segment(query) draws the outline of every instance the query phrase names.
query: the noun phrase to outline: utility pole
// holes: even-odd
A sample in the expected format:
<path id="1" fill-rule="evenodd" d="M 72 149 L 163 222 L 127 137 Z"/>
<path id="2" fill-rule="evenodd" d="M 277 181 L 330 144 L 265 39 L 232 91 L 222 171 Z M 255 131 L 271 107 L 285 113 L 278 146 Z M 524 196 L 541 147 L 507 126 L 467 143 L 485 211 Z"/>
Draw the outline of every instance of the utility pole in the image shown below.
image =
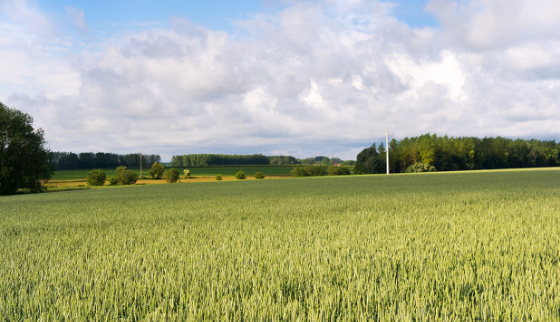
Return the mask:
<path id="1" fill-rule="evenodd" d="M 388 133 L 388 129 L 386 132 L 386 165 L 387 175 L 389 175 L 389 146 Z"/>

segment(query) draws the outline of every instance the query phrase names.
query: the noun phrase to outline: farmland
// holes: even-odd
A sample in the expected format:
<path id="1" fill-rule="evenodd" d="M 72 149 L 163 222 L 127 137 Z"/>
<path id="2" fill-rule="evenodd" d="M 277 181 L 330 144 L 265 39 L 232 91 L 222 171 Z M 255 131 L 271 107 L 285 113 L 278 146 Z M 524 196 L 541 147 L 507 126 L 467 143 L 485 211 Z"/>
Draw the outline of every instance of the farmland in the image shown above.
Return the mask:
<path id="1" fill-rule="evenodd" d="M 284 175 L 289 176 L 290 172 L 294 166 L 263 166 L 247 165 L 245 166 L 217 166 L 195 167 L 190 167 L 188 168 L 191 172 L 193 176 L 216 176 L 214 175 L 233 176 L 237 171 L 241 170 L 244 171 L 247 175 L 251 175 L 256 172 L 260 172 L 266 175 Z M 56 181 L 61 180 L 76 180 L 85 179 L 89 170 L 61 170 L 55 172 L 51 179 Z M 105 169 L 104 171 L 108 177 L 115 176 L 115 168 L 111 169 Z M 150 168 L 143 168 L 143 175 L 147 178 Z M 132 169 L 139 175 L 140 173 L 139 168 Z M 182 171 L 186 168 L 176 168 L 182 175 Z"/>
<path id="2" fill-rule="evenodd" d="M 88 320 L 313 320 L 560 320 L 560 169 L 330 177 L 155 185 L 2 197 L 0 203 L 0 320 Z"/>

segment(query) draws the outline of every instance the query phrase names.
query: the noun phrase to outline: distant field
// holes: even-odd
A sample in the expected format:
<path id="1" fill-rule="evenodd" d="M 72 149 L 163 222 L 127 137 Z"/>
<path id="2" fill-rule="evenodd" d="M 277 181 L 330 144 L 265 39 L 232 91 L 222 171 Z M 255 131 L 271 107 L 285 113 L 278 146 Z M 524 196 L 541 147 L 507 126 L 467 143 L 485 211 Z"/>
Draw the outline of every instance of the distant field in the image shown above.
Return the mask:
<path id="1" fill-rule="evenodd" d="M 260 172 L 266 175 L 289 175 L 291 170 L 293 169 L 293 166 L 210 166 L 208 167 L 192 167 L 188 168 L 190 170 L 192 176 L 203 175 L 201 176 L 215 175 L 213 176 L 220 174 L 226 176 L 232 176 L 240 170 L 244 171 L 248 175 L 252 175 L 256 172 Z M 53 180 L 74 180 L 85 179 L 88 173 L 91 169 L 85 170 L 66 170 L 56 171 L 51 178 Z M 110 169 L 104 169 L 107 177 L 111 177 L 115 175 L 115 168 Z M 148 172 L 151 168 L 142 168 L 143 176 L 148 177 Z M 134 168 L 130 170 L 134 171 L 140 176 L 140 168 Z M 185 168 L 176 168 L 181 174 Z"/>
<path id="2" fill-rule="evenodd" d="M 318 321 L 335 320 L 358 321 L 438 321 L 454 320 L 543 321 L 560 320 L 560 170 L 539 170 L 300 178 L 285 180 L 264 180 L 166 184 L 0 197 L 0 320 L 88 320 L 265 321 Z"/>

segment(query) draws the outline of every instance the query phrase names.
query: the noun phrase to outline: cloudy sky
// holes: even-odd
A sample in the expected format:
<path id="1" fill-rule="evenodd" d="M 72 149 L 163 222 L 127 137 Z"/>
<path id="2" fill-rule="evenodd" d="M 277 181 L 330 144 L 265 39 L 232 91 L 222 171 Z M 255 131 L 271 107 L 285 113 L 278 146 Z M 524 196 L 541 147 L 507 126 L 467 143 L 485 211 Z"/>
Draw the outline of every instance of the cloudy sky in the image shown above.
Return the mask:
<path id="1" fill-rule="evenodd" d="M 201 153 L 262 153 L 268 155 L 284 154 L 302 157 L 322 155 L 353 159 L 361 149 L 384 139 L 386 129 L 397 139 L 429 133 L 454 136 L 498 136 L 560 140 L 560 0 L 309 0 L 180 1 L 84 0 L 0 0 L 0 102 L 33 115 L 35 126 L 43 128 L 51 150 L 56 151 L 160 154 L 165 162 L 176 154 Z"/>

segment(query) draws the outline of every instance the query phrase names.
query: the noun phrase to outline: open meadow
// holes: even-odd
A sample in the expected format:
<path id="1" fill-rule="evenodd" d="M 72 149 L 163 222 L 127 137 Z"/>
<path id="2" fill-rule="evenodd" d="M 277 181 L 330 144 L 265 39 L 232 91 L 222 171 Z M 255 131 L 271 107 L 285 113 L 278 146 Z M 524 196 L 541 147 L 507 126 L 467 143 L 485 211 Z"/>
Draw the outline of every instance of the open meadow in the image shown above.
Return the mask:
<path id="1" fill-rule="evenodd" d="M 0 197 L 0 320 L 92 320 L 253 321 L 268 320 L 313 321 L 336 320 L 348 321 L 525 320 L 560 320 L 560 169 L 297 178 L 282 180 L 263 180 L 164 184 Z"/>

